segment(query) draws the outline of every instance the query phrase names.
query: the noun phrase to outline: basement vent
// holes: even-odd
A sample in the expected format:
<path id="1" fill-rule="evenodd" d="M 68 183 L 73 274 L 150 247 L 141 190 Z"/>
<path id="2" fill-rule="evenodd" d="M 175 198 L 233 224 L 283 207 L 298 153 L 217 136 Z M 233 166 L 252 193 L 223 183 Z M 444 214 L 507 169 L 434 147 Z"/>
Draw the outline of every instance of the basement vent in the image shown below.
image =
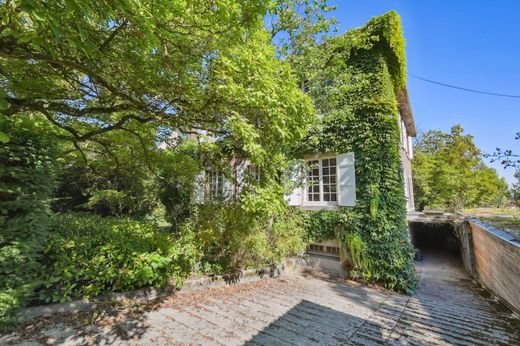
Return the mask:
<path id="1" fill-rule="evenodd" d="M 333 255 L 335 256 L 339 256 L 340 252 L 340 251 L 339 247 L 329 246 L 320 245 L 316 244 L 310 244 L 308 250 L 310 251 L 308 252 L 323 253 Z"/>

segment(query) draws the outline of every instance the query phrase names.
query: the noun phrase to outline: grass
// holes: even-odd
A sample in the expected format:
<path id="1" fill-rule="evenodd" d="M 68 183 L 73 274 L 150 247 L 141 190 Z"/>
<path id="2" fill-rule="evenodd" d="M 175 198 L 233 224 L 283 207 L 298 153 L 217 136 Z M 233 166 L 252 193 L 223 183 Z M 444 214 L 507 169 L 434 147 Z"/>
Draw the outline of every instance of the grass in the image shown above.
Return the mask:
<path id="1" fill-rule="evenodd" d="M 475 209 L 468 209 L 462 210 L 467 214 L 473 215 L 481 220 L 486 223 L 496 228 L 520 234 L 520 209 L 492 208 L 477 208 Z"/>

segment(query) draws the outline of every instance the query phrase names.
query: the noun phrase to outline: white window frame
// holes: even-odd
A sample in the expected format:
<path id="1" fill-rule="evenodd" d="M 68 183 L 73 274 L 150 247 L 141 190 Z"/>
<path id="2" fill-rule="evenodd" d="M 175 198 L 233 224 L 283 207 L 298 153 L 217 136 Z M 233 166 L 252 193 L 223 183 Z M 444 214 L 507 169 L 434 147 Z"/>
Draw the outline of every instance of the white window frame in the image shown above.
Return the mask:
<path id="1" fill-rule="evenodd" d="M 211 201 L 219 201 L 223 199 L 224 195 L 224 190 L 225 178 L 224 174 L 221 170 L 215 169 L 211 169 L 206 171 L 207 181 L 207 196 L 206 200 Z M 215 182 L 216 186 L 214 188 L 213 185 Z"/>
<path id="2" fill-rule="evenodd" d="M 306 165 L 304 170 L 303 203 L 304 206 L 338 206 L 339 193 L 338 178 L 338 164 L 336 155 L 330 154 L 325 154 L 305 158 Z M 336 197 L 336 201 L 324 201 L 323 174 L 323 159 L 336 159 L 336 163 L 335 167 L 336 171 L 335 178 L 336 189 L 335 193 Z M 310 201 L 308 198 L 308 188 L 309 186 L 307 178 L 307 166 L 309 161 L 318 161 L 319 165 L 319 197 L 320 201 Z"/>

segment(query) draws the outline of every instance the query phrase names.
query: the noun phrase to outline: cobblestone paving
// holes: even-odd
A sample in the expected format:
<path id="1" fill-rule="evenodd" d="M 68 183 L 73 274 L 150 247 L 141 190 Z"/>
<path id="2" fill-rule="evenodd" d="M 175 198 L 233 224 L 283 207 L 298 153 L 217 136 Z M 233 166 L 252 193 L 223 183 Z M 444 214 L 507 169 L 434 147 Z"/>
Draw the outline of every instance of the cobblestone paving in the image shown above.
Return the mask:
<path id="1" fill-rule="evenodd" d="M 418 264 L 422 279 L 417 293 L 411 297 L 365 287 L 359 287 L 309 275 L 297 274 L 280 279 L 271 279 L 228 287 L 181 293 L 146 306 L 129 305 L 103 307 L 94 312 L 37 319 L 26 324 L 10 334 L 0 337 L 0 345 L 5 343 L 32 345 L 50 344 L 173 345 L 181 344 L 224 345 L 308 345 L 316 344 L 383 345 L 520 345 L 520 325 L 509 310 L 488 298 L 465 276 L 457 264 L 441 258 L 432 258 L 426 253 L 424 262 Z"/>

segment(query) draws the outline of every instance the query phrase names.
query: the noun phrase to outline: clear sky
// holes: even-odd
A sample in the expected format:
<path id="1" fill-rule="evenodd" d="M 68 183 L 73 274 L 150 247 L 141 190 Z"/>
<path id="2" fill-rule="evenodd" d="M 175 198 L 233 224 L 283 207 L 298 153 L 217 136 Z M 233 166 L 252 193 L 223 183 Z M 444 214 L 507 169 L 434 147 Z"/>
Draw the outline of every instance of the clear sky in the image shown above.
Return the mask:
<path id="1" fill-rule="evenodd" d="M 408 72 L 429 79 L 468 88 L 500 93 L 520 95 L 520 0 L 334 0 L 329 3 L 337 5 L 335 16 L 339 21 L 339 34 L 351 28 L 361 26 L 374 16 L 380 15 L 390 10 L 396 10 L 402 19 L 407 46 Z M 469 93 L 431 84 L 409 77 L 408 89 L 418 131 L 433 129 L 447 131 L 455 124 L 461 124 L 467 132 L 473 135 L 476 144 L 483 152 L 492 153 L 496 147 L 507 148 L 520 152 L 520 140 L 514 140 L 515 133 L 520 130 L 520 99 L 498 97 Z M 503 169 L 499 164 L 491 164 L 510 184 L 513 180 L 514 168 Z"/>

